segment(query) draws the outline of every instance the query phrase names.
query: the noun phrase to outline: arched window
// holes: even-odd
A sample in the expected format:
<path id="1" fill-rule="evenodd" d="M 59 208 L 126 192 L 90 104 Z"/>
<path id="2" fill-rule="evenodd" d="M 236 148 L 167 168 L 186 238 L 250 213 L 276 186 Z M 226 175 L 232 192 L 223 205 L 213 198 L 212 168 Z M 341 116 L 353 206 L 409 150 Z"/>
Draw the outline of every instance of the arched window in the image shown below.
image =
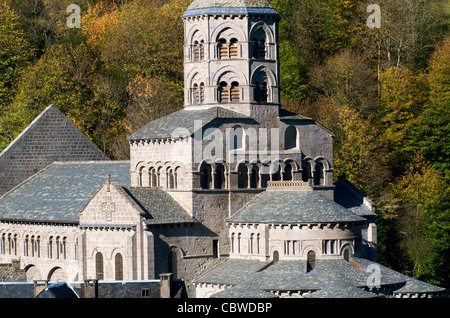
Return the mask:
<path id="1" fill-rule="evenodd" d="M 280 181 L 281 179 L 281 168 L 280 164 L 275 164 L 277 165 L 274 165 L 272 173 L 272 181 Z"/>
<path id="2" fill-rule="evenodd" d="M 246 165 L 245 164 L 241 164 L 239 165 L 238 174 L 238 188 L 247 188 L 248 186 L 248 169 Z"/>
<path id="3" fill-rule="evenodd" d="M 168 259 L 168 272 L 171 273 L 173 278 L 176 279 L 178 278 L 178 259 L 177 250 L 176 252 L 175 248 L 172 248 L 169 254 Z"/>
<path id="4" fill-rule="evenodd" d="M 193 98 L 194 104 L 199 104 L 200 102 L 200 94 L 199 87 L 197 83 L 196 82 L 193 86 Z"/>
<path id="5" fill-rule="evenodd" d="M 37 236 L 36 240 L 36 244 L 35 251 L 37 257 L 40 257 L 40 238 L 41 240 L 40 236 Z"/>
<path id="6" fill-rule="evenodd" d="M 262 70 L 255 74 L 255 75 L 253 79 L 253 98 L 255 102 L 260 103 L 267 103 L 269 99 L 268 96 L 269 95 L 268 88 L 268 78 L 267 73 L 263 70 Z"/>
<path id="7" fill-rule="evenodd" d="M 115 256 L 115 280 L 123 280 L 123 258 L 121 254 L 119 253 L 118 252 Z"/>
<path id="8" fill-rule="evenodd" d="M 242 127 L 238 125 L 234 125 L 236 126 L 233 126 L 230 132 L 231 132 L 230 139 L 230 150 L 244 149 L 244 131 Z"/>
<path id="9" fill-rule="evenodd" d="M 231 102 L 239 102 L 240 98 L 239 82 L 232 82 L 231 85 Z"/>
<path id="10" fill-rule="evenodd" d="M 350 250 L 347 248 L 345 248 L 343 252 L 343 254 L 344 260 L 349 261 L 350 259 Z"/>
<path id="11" fill-rule="evenodd" d="M 48 258 L 52 258 L 53 256 L 53 236 L 51 236 L 50 238 L 49 236 L 48 247 Z M 28 255 L 28 241 L 26 240 L 27 245 L 26 248 L 26 255 Z"/>
<path id="12" fill-rule="evenodd" d="M 254 250 L 253 252 L 254 237 L 254 233 L 251 233 L 249 243 L 249 254 L 253 254 Z"/>
<path id="13" fill-rule="evenodd" d="M 315 267 L 316 257 L 315 252 L 311 250 L 307 254 L 307 272 L 309 272 L 313 271 Z"/>
<path id="14" fill-rule="evenodd" d="M 234 253 L 235 251 L 235 233 L 232 233 L 231 236 L 231 252 Z"/>
<path id="15" fill-rule="evenodd" d="M 278 262 L 279 258 L 279 253 L 276 249 L 273 253 L 272 261 L 273 263 Z"/>
<path id="16" fill-rule="evenodd" d="M 157 179 L 156 172 L 155 168 L 151 168 L 149 171 L 149 186 L 152 187 L 157 187 Z"/>
<path id="17" fill-rule="evenodd" d="M 199 89 L 199 102 L 200 104 L 204 102 L 204 86 L 205 86 L 203 82 L 201 84 L 200 82 Z"/>
<path id="18" fill-rule="evenodd" d="M 213 240 L 212 242 L 213 258 L 218 258 L 219 256 L 219 240 Z"/>
<path id="19" fill-rule="evenodd" d="M 169 168 L 167 171 L 167 188 L 169 189 L 173 189 L 174 187 L 175 182 L 174 178 L 174 174 L 172 168 Z"/>
<path id="20" fill-rule="evenodd" d="M 309 162 L 304 162 L 303 164 L 302 177 L 302 181 L 307 182 L 308 182 L 311 177 L 311 166 Z"/>
<path id="21" fill-rule="evenodd" d="M 258 188 L 259 186 L 259 169 L 257 165 L 254 165 L 252 168 L 251 174 L 250 177 L 250 187 L 253 188 Z"/>
<path id="22" fill-rule="evenodd" d="M 258 28 L 255 32 L 253 37 L 252 40 L 252 57 L 256 59 L 265 59 L 266 57 L 266 47 L 265 49 L 266 43 L 266 36 L 265 32 L 262 28 Z"/>
<path id="23" fill-rule="evenodd" d="M 237 240 L 237 252 L 240 253 L 241 251 L 240 252 L 241 237 L 241 233 L 238 233 Z"/>
<path id="24" fill-rule="evenodd" d="M 101 253 L 99 252 L 97 252 L 95 258 L 95 263 L 96 279 L 101 280 L 105 279 L 104 278 L 104 268 L 103 257 Z"/>
<path id="25" fill-rule="evenodd" d="M 215 189 L 224 189 L 225 187 L 225 169 L 223 165 L 217 165 L 215 169 L 215 179 L 214 177 L 215 183 Z"/>
<path id="26" fill-rule="evenodd" d="M 222 59 L 228 58 L 228 48 L 227 43 L 225 39 L 219 39 L 218 46 L 219 54 L 219 58 Z"/>
<path id="27" fill-rule="evenodd" d="M 60 243 L 61 247 L 60 245 L 60 248 L 63 259 L 66 259 L 66 248 L 67 238 L 65 237 L 63 237 L 62 241 Z"/>
<path id="28" fill-rule="evenodd" d="M 228 84 L 225 82 L 221 82 L 219 85 L 219 102 L 222 103 L 228 103 L 229 101 L 229 95 Z"/>
<path id="29" fill-rule="evenodd" d="M 283 180 L 287 181 L 291 181 L 293 179 L 292 172 L 292 165 L 288 163 L 285 167 L 284 169 L 283 176 Z"/>
<path id="30" fill-rule="evenodd" d="M 5 254 L 6 252 L 5 245 L 6 247 L 6 235 L 7 234 L 3 233 L 1 238 L 0 245 L 0 252 L 1 254 Z"/>
<path id="31" fill-rule="evenodd" d="M 260 233 L 257 234 L 256 243 L 256 253 L 259 254 L 260 254 Z"/>
<path id="32" fill-rule="evenodd" d="M 204 189 L 209 189 L 211 188 L 212 178 L 212 169 L 210 164 L 203 164 L 200 173 L 200 178 L 201 188 Z"/>
<path id="33" fill-rule="evenodd" d="M 324 167 L 322 163 L 321 162 L 317 162 L 315 166 L 314 177 L 314 185 L 323 185 L 324 183 Z"/>
<path id="34" fill-rule="evenodd" d="M 234 38 L 230 40 L 229 53 L 229 57 L 230 59 L 234 59 L 238 58 L 238 43 L 237 39 Z"/>
<path id="35" fill-rule="evenodd" d="M 200 60 L 204 60 L 205 59 L 204 44 L 204 40 L 201 40 L 199 46 L 199 54 Z"/>
<path id="36" fill-rule="evenodd" d="M 297 131 L 296 127 L 292 126 L 289 126 L 285 131 L 285 150 L 293 149 L 298 148 L 297 141 Z"/>
<path id="37" fill-rule="evenodd" d="M 60 255 L 60 237 L 58 237 L 60 236 L 56 237 L 56 258 L 59 259 Z"/>
<path id="38" fill-rule="evenodd" d="M 142 187 L 144 182 L 143 181 L 143 176 L 144 168 L 146 167 L 141 167 L 139 170 L 139 186 Z"/>
<path id="39" fill-rule="evenodd" d="M 195 41 L 194 44 L 193 49 L 194 57 L 194 61 L 196 61 L 200 60 L 200 46 L 198 41 Z"/>
<path id="40" fill-rule="evenodd" d="M 261 102 L 261 87 L 259 82 L 257 80 L 254 84 L 254 95 L 253 95 L 255 103 L 256 102 Z"/>

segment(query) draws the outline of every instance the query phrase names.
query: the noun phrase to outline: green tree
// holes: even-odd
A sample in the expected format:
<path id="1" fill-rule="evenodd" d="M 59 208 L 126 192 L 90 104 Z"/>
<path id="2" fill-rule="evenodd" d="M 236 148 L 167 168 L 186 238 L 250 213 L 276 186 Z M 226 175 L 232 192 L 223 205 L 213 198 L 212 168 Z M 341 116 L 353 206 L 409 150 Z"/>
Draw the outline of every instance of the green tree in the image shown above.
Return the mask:
<path id="1" fill-rule="evenodd" d="M 24 69 L 32 60 L 34 56 L 34 51 L 27 39 L 23 28 L 20 22 L 19 16 L 10 7 L 5 0 L 0 0 L 0 117 L 2 111 L 11 100 L 16 93 L 17 83 Z"/>
<path id="2" fill-rule="evenodd" d="M 414 157 L 413 163 L 408 165 L 406 173 L 391 185 L 390 190 L 397 203 L 395 208 L 396 220 L 398 227 L 399 244 L 404 250 L 410 261 L 410 266 L 407 270 L 412 276 L 435 283 L 449 283 L 450 271 L 448 264 L 450 253 L 450 188 L 436 170 L 431 167 L 420 154 Z"/>

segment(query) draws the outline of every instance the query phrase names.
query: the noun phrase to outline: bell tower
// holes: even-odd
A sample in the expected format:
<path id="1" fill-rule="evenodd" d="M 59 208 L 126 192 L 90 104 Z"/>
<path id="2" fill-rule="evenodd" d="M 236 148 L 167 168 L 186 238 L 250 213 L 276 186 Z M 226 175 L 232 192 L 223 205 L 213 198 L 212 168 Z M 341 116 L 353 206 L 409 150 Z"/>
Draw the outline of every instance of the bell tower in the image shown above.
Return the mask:
<path id="1" fill-rule="evenodd" d="M 219 106 L 255 118 L 277 117 L 280 105 L 279 90 L 279 79 L 278 25 L 280 17 L 266 0 L 194 0 L 187 10 L 183 17 L 185 33 L 184 44 L 184 57 L 185 109 L 199 109 Z"/>

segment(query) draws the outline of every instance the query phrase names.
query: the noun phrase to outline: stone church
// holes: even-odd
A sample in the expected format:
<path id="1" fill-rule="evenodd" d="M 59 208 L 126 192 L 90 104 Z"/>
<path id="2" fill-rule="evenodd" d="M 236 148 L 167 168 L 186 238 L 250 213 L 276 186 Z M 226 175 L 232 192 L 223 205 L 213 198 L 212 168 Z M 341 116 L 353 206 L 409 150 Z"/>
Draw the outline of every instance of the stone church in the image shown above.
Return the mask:
<path id="1" fill-rule="evenodd" d="M 278 45 L 279 16 L 266 0 L 194 0 L 183 17 L 184 27 L 184 109 L 149 123 L 129 137 L 130 161 L 113 161 L 86 156 L 81 150 L 77 159 L 56 160 L 11 189 L 0 198 L 0 263 L 18 262 L 30 281 L 38 279 L 76 281 L 88 279 L 113 280 L 143 280 L 157 278 L 163 273 L 172 273 L 174 278 L 184 278 L 191 297 L 375 297 L 379 295 L 425 297 L 440 295 L 442 289 L 410 278 L 376 263 L 377 234 L 372 203 L 343 178 L 333 185 L 333 133 L 310 118 L 288 112 L 280 108 L 280 71 Z"/>

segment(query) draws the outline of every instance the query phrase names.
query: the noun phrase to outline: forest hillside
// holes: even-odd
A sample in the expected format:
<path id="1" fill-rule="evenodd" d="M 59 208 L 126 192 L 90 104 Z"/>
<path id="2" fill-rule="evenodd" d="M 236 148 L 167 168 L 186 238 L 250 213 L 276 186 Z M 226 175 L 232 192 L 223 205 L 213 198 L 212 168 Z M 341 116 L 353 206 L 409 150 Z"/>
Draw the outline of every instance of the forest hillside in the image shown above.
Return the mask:
<path id="1" fill-rule="evenodd" d="M 280 24 L 280 40 L 282 103 L 285 109 L 313 118 L 335 133 L 334 177 L 344 176 L 372 199 L 376 206 L 378 231 L 378 262 L 419 279 L 436 284 L 450 284 L 450 65 L 449 2 L 441 0 L 268 0 L 282 17 Z M 127 159 L 129 154 L 126 137 L 148 122 L 183 108 L 183 26 L 181 17 L 191 1 L 183 0 L 0 0 L 0 152 L 49 104 L 54 104 L 112 159 Z M 372 4 L 378 4 L 381 13 L 378 27 L 369 26 L 368 19 L 373 12 L 367 9 Z M 80 25 L 68 18 L 76 9 L 67 10 L 75 2 L 80 10 Z"/>

